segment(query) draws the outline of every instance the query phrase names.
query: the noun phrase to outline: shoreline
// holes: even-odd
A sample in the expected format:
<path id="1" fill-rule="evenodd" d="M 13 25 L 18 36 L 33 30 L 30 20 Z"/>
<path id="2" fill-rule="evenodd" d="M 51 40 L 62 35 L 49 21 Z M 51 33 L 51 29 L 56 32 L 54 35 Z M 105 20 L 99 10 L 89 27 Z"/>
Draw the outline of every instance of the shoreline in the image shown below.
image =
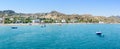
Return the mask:
<path id="1" fill-rule="evenodd" d="M 120 24 L 120 23 L 42 23 L 44 24 L 40 23 L 23 23 L 25 24 L 21 23 L 19 24 L 0 24 L 0 26 L 21 26 L 34 25 L 40 25 L 53 24 Z"/>

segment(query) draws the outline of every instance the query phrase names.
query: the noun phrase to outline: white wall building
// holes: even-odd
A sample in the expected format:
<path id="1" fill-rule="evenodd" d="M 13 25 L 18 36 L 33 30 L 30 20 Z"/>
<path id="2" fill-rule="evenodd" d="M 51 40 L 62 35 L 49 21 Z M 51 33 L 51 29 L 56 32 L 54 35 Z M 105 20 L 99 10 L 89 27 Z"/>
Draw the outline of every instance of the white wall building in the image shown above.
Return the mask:
<path id="1" fill-rule="evenodd" d="M 34 20 L 32 20 L 32 23 L 40 23 L 40 20 L 38 19 Z"/>
<path id="2" fill-rule="evenodd" d="M 61 22 L 64 23 L 67 21 L 64 19 L 62 19 Z"/>

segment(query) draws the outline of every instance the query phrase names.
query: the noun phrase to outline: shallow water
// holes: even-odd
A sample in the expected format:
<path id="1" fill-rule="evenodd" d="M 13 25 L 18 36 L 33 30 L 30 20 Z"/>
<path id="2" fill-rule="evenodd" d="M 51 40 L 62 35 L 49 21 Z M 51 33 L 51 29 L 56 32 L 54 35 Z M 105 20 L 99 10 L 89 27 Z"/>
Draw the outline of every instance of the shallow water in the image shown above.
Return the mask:
<path id="1" fill-rule="evenodd" d="M 120 25 L 118 24 L 64 24 L 60 26 L 61 25 L 55 24 L 48 24 L 50 25 L 46 25 L 46 27 L 36 26 L 15 26 L 19 28 L 15 29 L 11 29 L 12 26 L 0 26 L 0 49 L 44 49 L 42 48 L 47 49 L 59 49 L 57 48 L 66 49 L 120 49 Z M 97 31 L 101 31 L 102 32 L 104 36 L 99 36 L 95 34 Z"/>

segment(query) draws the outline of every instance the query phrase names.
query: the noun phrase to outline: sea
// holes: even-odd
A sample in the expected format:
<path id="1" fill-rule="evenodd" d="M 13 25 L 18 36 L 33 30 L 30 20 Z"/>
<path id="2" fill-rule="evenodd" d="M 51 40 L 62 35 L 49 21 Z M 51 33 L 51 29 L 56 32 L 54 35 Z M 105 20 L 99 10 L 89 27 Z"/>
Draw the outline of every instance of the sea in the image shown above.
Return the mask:
<path id="1" fill-rule="evenodd" d="M 33 25 L 17 26 L 0 26 L 0 49 L 120 49 L 120 24 L 46 24 L 44 25 Z M 101 35 L 97 35 L 96 32 L 100 32 L 102 33 Z M 17 27 L 15 28 L 12 27 Z"/>

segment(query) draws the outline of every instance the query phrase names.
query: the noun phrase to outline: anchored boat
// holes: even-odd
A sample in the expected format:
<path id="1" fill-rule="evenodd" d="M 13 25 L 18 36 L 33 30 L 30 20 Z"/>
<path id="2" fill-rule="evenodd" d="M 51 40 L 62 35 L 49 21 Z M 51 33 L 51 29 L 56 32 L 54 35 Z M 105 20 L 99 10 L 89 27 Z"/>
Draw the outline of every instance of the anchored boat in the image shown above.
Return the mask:
<path id="1" fill-rule="evenodd" d="M 97 35 L 101 35 L 103 33 L 101 32 L 96 32 Z"/>
<path id="2" fill-rule="evenodd" d="M 10 27 L 13 29 L 17 29 L 17 27 Z"/>

